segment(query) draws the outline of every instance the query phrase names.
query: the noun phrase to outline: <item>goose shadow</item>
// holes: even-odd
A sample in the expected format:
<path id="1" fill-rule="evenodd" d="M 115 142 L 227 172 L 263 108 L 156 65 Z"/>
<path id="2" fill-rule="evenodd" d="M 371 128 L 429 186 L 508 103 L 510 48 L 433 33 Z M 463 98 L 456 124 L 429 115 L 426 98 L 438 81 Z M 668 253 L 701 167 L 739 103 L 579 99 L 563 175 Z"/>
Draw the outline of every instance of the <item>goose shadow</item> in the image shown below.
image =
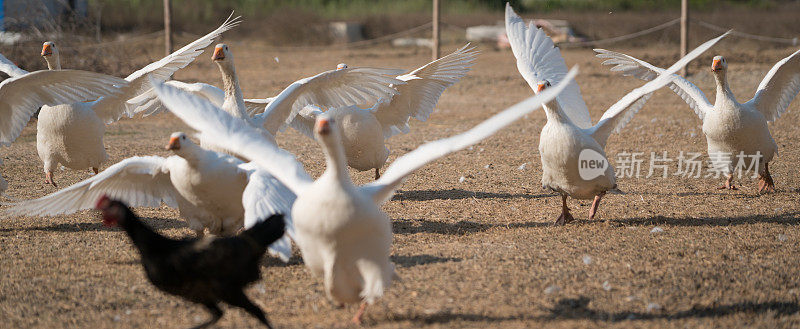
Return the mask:
<path id="1" fill-rule="evenodd" d="M 650 217 L 639 217 L 620 219 L 608 219 L 607 221 L 611 223 L 615 223 L 626 226 L 651 226 L 655 225 L 676 226 L 692 227 L 703 226 L 725 226 L 764 223 L 780 224 L 790 226 L 796 226 L 800 224 L 800 212 L 788 212 L 788 213 L 773 215 L 759 215 L 731 217 L 671 217 L 658 215 Z"/>
<path id="2" fill-rule="evenodd" d="M 43 226 L 32 226 L 20 228 L 0 228 L 0 232 L 27 231 L 64 232 L 71 233 L 93 231 L 121 231 L 121 229 L 116 227 L 107 227 L 99 220 L 94 217 L 92 222 L 70 223 L 62 223 Z M 146 224 L 157 231 L 161 230 L 175 228 L 183 228 L 187 227 L 186 223 L 182 220 L 146 217 L 140 219 Z"/>
<path id="3" fill-rule="evenodd" d="M 463 260 L 461 258 L 449 257 L 441 257 L 430 255 L 425 254 L 421 255 L 407 256 L 399 255 L 395 255 L 391 256 L 391 261 L 395 264 L 401 267 L 406 268 L 421 265 L 441 263 L 456 262 L 460 262 Z"/>
<path id="4" fill-rule="evenodd" d="M 774 301 L 757 303 L 748 301 L 737 303 L 713 306 L 695 306 L 688 310 L 672 312 L 647 312 L 631 311 L 609 312 L 596 310 L 588 307 L 590 299 L 583 296 L 576 298 L 568 298 L 560 299 L 553 307 L 544 309 L 548 314 L 541 316 L 532 316 L 528 314 L 520 314 L 504 316 L 498 316 L 468 313 L 460 313 L 449 311 L 443 311 L 431 314 L 398 314 L 390 315 L 388 321 L 409 321 L 424 324 L 446 324 L 456 321 L 479 322 L 530 321 L 586 320 L 612 322 L 682 319 L 691 318 L 712 318 L 741 313 L 754 314 L 774 313 L 780 316 L 792 315 L 800 311 L 800 306 L 796 302 L 780 301 Z"/>
<path id="5" fill-rule="evenodd" d="M 449 311 L 443 311 L 430 314 L 394 314 L 389 316 L 387 320 L 396 322 L 407 321 L 413 322 L 419 324 L 423 324 L 427 325 L 434 324 L 447 324 L 455 321 L 476 322 L 499 322 L 530 319 L 530 317 L 526 315 L 496 316 L 470 313 L 460 313 Z"/>
<path id="6" fill-rule="evenodd" d="M 632 193 L 622 193 L 629 195 L 643 195 L 664 196 L 671 197 L 669 196 L 680 197 L 703 196 L 722 196 L 734 198 L 751 200 L 756 199 L 776 193 L 790 193 L 790 191 L 779 191 L 768 194 L 760 194 L 758 193 L 739 190 L 740 191 L 729 191 L 695 191 L 673 192 L 659 192 L 647 191 Z"/>
<path id="7" fill-rule="evenodd" d="M 782 316 L 795 314 L 800 310 L 800 306 L 796 302 L 780 301 L 774 301 L 757 303 L 748 301 L 730 304 L 711 306 L 694 306 L 690 309 L 676 312 L 647 312 L 631 311 L 609 312 L 597 310 L 588 307 L 590 299 L 584 296 L 576 298 L 561 298 L 552 308 L 546 308 L 549 314 L 537 317 L 533 319 L 546 321 L 559 320 L 590 320 L 615 322 L 635 320 L 678 319 L 693 318 L 718 317 L 740 313 L 757 314 L 772 312 Z"/>
<path id="8" fill-rule="evenodd" d="M 557 195 L 553 193 L 545 194 L 510 193 L 500 193 L 473 191 L 461 189 L 449 189 L 447 190 L 422 190 L 398 191 L 392 198 L 393 201 L 419 201 L 442 200 L 469 199 L 514 199 L 518 198 L 525 199 L 536 199 Z"/>
<path id="9" fill-rule="evenodd" d="M 454 235 L 465 235 L 479 232 L 483 232 L 496 227 L 509 228 L 519 228 L 542 227 L 552 226 L 552 223 L 538 222 L 519 222 L 504 224 L 499 223 L 495 224 L 480 223 L 471 221 L 446 222 L 432 221 L 424 219 L 397 219 L 392 221 L 393 234 L 403 234 L 428 233 Z"/>

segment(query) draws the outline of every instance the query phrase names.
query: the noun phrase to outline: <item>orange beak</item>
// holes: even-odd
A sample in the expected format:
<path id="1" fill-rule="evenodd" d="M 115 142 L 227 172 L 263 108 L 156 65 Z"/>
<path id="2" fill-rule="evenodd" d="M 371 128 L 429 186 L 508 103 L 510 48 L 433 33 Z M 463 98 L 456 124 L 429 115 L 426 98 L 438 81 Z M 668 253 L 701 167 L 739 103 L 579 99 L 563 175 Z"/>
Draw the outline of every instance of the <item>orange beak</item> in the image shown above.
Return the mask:
<path id="1" fill-rule="evenodd" d="M 316 128 L 315 128 L 318 134 L 322 135 L 326 135 L 331 132 L 330 131 L 330 125 L 329 120 L 325 119 L 318 119 L 316 123 Z"/>
<path id="2" fill-rule="evenodd" d="M 716 72 L 719 69 L 721 61 L 718 59 L 714 59 L 712 63 L 712 67 L 711 68 L 712 72 Z"/>
<path id="3" fill-rule="evenodd" d="M 545 90 L 546 86 L 544 83 L 541 83 L 537 85 L 537 93 L 542 91 Z"/>
<path id="4" fill-rule="evenodd" d="M 165 148 L 167 150 L 176 150 L 180 149 L 180 144 L 179 137 L 171 137 L 169 143 Z"/>
<path id="5" fill-rule="evenodd" d="M 44 47 L 43 48 L 41 52 L 41 56 L 47 56 L 52 55 L 52 48 L 50 44 L 46 44 L 42 46 Z"/>
<path id="6" fill-rule="evenodd" d="M 213 61 L 224 60 L 225 58 L 224 52 L 222 47 L 216 47 L 212 56 L 212 59 Z"/>

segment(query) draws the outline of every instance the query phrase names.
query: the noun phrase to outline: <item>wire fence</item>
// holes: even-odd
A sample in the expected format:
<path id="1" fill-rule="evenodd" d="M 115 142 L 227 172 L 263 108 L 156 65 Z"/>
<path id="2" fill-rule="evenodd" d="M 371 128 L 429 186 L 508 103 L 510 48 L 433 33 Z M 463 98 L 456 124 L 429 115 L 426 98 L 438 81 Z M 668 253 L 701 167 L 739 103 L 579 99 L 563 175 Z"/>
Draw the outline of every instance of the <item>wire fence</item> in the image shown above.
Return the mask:
<path id="1" fill-rule="evenodd" d="M 339 48 L 358 48 L 372 46 L 393 40 L 397 38 L 405 37 L 432 29 L 432 21 L 427 23 L 402 31 L 371 39 L 324 45 L 294 46 L 273 46 L 269 48 L 279 51 L 296 51 Z M 633 39 L 664 30 L 676 26 L 680 23 L 680 17 L 646 29 L 623 35 L 603 39 L 569 42 L 559 42 L 558 46 L 564 48 L 590 47 L 621 42 Z M 149 42 L 156 38 L 163 36 L 165 31 L 161 30 L 122 39 L 97 43 L 88 43 L 70 46 L 59 46 L 65 49 L 98 49 L 145 41 Z M 797 37 L 793 38 L 784 38 L 758 35 L 735 31 L 730 34 L 736 37 L 764 42 L 778 43 L 797 46 L 799 41 Z M 692 18 L 690 22 L 702 27 L 719 32 L 726 32 L 730 29 Z M 453 24 L 441 23 L 447 28 L 463 31 L 464 28 Z M 181 36 L 194 37 L 199 37 L 199 35 L 183 32 Z"/>

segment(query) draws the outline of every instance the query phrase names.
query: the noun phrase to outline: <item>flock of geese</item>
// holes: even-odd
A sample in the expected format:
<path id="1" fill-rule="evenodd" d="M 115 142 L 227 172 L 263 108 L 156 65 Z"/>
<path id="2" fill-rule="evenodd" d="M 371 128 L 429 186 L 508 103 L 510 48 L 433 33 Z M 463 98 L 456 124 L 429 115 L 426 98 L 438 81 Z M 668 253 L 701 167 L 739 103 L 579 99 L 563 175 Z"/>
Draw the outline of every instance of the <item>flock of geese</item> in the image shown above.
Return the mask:
<path id="1" fill-rule="evenodd" d="M 727 61 L 721 56 L 714 57 L 711 69 L 717 83 L 716 101 L 712 106 L 698 87 L 675 73 L 724 37 L 727 33 L 704 43 L 665 70 L 627 55 L 601 49 L 595 50 L 615 72 L 648 81 L 613 104 L 594 126 L 575 79 L 577 69 L 568 70 L 558 48 L 542 30 L 527 24 L 507 4 L 506 29 L 519 71 L 536 95 L 498 113 L 466 132 L 422 145 L 392 162 L 381 175 L 389 154 L 385 141 L 394 135 L 408 133 L 410 117 L 424 122 L 433 112 L 442 93 L 468 73 L 478 53 L 468 45 L 408 73 L 392 69 L 350 67 L 346 65 L 292 83 L 272 99 L 246 99 L 241 91 L 231 50 L 225 43 L 216 46 L 211 59 L 220 69 L 223 87 L 169 80 L 172 75 L 195 60 L 211 42 L 240 22 L 229 17 L 218 29 L 122 79 L 102 74 L 61 68 L 58 47 L 46 41 L 41 52 L 50 70 L 27 72 L 0 55 L 0 69 L 11 77 L 0 83 L 0 143 L 7 145 L 17 138 L 33 114 L 41 107 L 37 123 L 37 148 L 47 183 L 57 187 L 53 171 L 60 165 L 73 169 L 92 169 L 97 175 L 41 198 L 6 204 L 4 216 L 42 216 L 71 213 L 92 207 L 103 194 L 135 206 L 157 207 L 162 203 L 178 209 L 196 235 L 233 235 L 276 213 L 286 214 L 286 236 L 271 246 L 270 253 L 287 261 L 295 243 L 307 268 L 323 281 L 326 295 L 338 304 L 362 303 L 352 321 L 359 323 L 367 305 L 378 299 L 398 275 L 389 259 L 393 233 L 390 218 L 380 208 L 414 171 L 435 160 L 476 143 L 541 107 L 547 118 L 540 140 L 543 186 L 561 194 L 563 207 L 556 224 L 573 222 L 566 198 L 594 199 L 588 218 L 594 218 L 604 194 L 617 188 L 613 167 L 607 166 L 605 174 L 585 181 L 579 174 L 579 154 L 587 148 L 605 157 L 604 147 L 611 134 L 620 131 L 645 104 L 653 92 L 668 85 L 702 118 L 709 152 L 761 154 L 759 192 L 771 192 L 775 187 L 767 165 L 778 150 L 766 124 L 783 114 L 800 89 L 800 50 L 775 64 L 750 101 L 738 104 L 727 84 Z M 120 118 L 154 114 L 167 109 L 197 132 L 198 144 L 182 132 L 172 133 L 165 148 L 175 155 L 130 157 L 99 171 L 107 158 L 103 143 L 104 128 Z M 287 126 L 320 143 L 326 159 L 325 172 L 313 179 L 291 153 L 276 146 L 276 135 Z M 358 186 L 350 179 L 348 167 L 361 171 L 375 170 L 375 181 Z M 724 188 L 735 189 L 729 160 Z M 0 188 L 5 190 L 7 183 L 0 179 Z"/>

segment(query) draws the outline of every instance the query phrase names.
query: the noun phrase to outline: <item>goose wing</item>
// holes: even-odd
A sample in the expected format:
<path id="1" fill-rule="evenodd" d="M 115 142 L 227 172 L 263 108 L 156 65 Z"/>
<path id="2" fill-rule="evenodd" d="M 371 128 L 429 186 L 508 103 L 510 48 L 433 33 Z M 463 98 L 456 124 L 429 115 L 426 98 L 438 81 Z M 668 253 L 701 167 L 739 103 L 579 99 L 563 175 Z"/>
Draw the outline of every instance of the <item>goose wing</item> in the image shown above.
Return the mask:
<path id="1" fill-rule="evenodd" d="M 767 121 L 773 121 L 780 117 L 787 109 L 790 104 L 800 91 L 800 49 L 791 55 L 783 59 L 774 65 L 759 85 L 755 95 L 751 100 L 746 103 L 753 106 L 764 115 Z"/>
<path id="2" fill-rule="evenodd" d="M 170 181 L 168 164 L 168 158 L 155 156 L 133 157 L 121 161 L 92 177 L 44 197 L 10 204 L 11 207 L 4 210 L 5 215 L 28 216 L 48 216 L 73 213 L 80 210 L 93 208 L 97 200 L 103 195 L 122 201 L 132 206 L 158 207 L 162 202 L 172 207 L 177 207 L 176 199 L 180 197 Z"/>
<path id="3" fill-rule="evenodd" d="M 577 69 L 572 69 L 558 84 L 545 90 L 541 93 L 502 111 L 465 132 L 448 138 L 426 143 L 394 161 L 377 181 L 359 187 L 362 192 L 371 196 L 376 203 L 380 204 L 390 199 L 394 192 L 408 176 L 426 164 L 446 155 L 474 144 L 492 135 L 504 127 L 527 114 L 542 107 L 541 105 L 553 99 L 567 87 L 577 73 Z"/>
<path id="4" fill-rule="evenodd" d="M 603 147 L 611 133 L 618 132 L 623 128 L 644 105 L 651 96 L 653 92 L 668 84 L 675 85 L 676 77 L 675 73 L 727 35 L 727 33 L 716 38 L 709 40 L 696 48 L 667 69 L 645 70 L 641 67 L 633 68 L 632 71 L 639 70 L 640 75 L 648 76 L 650 81 L 644 85 L 633 90 L 609 108 L 603 115 L 596 125 L 591 128 L 589 132 Z"/>
<path id="5" fill-rule="evenodd" d="M 509 3 L 507 3 L 505 14 L 506 33 L 514 55 L 516 57 L 518 70 L 534 91 L 538 83 L 543 80 L 547 80 L 553 84 L 559 83 L 566 78 L 568 70 L 559 49 L 545 33 L 534 25 L 526 26 L 524 21 L 515 13 Z M 576 81 L 571 81 L 566 90 L 556 97 L 564 112 L 575 125 L 581 128 L 591 128 L 591 118 Z"/>

